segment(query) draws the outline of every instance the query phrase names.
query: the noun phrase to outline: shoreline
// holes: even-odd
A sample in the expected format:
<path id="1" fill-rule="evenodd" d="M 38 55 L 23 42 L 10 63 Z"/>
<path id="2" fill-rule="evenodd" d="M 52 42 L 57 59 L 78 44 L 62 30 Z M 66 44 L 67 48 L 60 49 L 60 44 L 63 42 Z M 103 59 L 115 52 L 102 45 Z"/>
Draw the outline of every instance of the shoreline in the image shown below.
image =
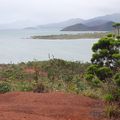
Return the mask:
<path id="1" fill-rule="evenodd" d="M 95 32 L 93 33 L 87 33 L 79 34 L 81 33 L 75 34 L 67 34 L 53 35 L 39 35 L 31 36 L 30 38 L 34 39 L 38 39 L 51 40 L 71 40 L 76 39 L 74 40 L 81 39 L 98 39 L 102 37 L 103 37 L 109 33 L 107 32 L 104 33 L 104 32 L 97 33 L 99 32 Z"/>

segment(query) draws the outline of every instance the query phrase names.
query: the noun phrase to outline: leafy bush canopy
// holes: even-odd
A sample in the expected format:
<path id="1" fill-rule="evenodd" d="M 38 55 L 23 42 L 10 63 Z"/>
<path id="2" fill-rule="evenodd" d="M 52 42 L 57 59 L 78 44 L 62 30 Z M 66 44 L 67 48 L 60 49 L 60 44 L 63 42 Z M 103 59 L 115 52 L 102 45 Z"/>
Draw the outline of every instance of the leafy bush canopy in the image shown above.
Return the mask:
<path id="1" fill-rule="evenodd" d="M 119 70 L 120 64 L 120 40 L 116 38 L 115 38 L 113 34 L 110 34 L 102 38 L 96 43 L 94 44 L 92 48 L 93 52 L 92 59 L 91 58 L 92 65 L 88 67 L 87 74 L 91 74 L 91 76 L 93 75 L 97 77 L 101 80 L 104 81 L 104 80 L 112 78 L 113 74 L 117 71 Z"/>
<path id="2" fill-rule="evenodd" d="M 12 91 L 11 90 L 11 86 L 7 83 L 0 83 L 0 93 L 4 93 Z"/>

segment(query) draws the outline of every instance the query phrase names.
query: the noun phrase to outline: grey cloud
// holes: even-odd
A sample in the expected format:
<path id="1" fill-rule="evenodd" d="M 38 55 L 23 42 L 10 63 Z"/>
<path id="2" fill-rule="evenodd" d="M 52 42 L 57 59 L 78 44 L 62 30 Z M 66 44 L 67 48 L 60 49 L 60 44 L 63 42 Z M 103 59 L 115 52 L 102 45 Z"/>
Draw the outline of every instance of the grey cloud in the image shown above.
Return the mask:
<path id="1" fill-rule="evenodd" d="M 41 24 L 53 22 L 57 22 L 69 19 L 70 18 L 81 18 L 86 19 L 101 15 L 109 14 L 118 12 L 119 14 L 120 10 L 120 6 L 119 8 L 120 2 L 120 0 L 106 0 L 102 1 L 98 0 L 0 0 L 0 23 L 10 22 L 12 21 L 29 20 L 35 22 L 39 24 L 41 23 Z"/>

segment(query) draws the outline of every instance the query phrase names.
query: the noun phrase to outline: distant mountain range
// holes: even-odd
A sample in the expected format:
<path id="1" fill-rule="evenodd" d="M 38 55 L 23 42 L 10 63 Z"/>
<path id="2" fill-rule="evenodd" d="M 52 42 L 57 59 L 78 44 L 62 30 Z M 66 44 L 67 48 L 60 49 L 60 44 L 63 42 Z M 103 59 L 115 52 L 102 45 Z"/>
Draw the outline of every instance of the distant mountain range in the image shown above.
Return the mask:
<path id="1" fill-rule="evenodd" d="M 62 31 L 109 31 L 113 30 L 113 27 L 112 26 L 114 22 L 120 22 L 120 14 L 111 14 L 113 15 L 109 15 L 97 17 L 92 19 L 86 20 L 78 24 L 73 24 L 75 25 L 68 26 L 62 29 Z"/>
<path id="2" fill-rule="evenodd" d="M 112 24 L 115 22 L 120 22 L 120 14 L 110 14 L 112 15 L 108 15 L 96 17 L 91 19 L 85 20 L 79 18 L 73 19 L 71 19 L 67 21 L 56 23 L 49 24 L 45 25 L 41 25 L 34 28 L 39 29 L 57 29 L 63 31 L 111 31 L 113 29 Z"/>
<path id="3" fill-rule="evenodd" d="M 95 22 L 100 21 L 104 21 L 102 22 L 107 21 L 120 22 L 120 13 L 114 13 L 116 14 L 112 14 L 103 16 L 96 17 L 85 21 L 84 23 L 89 23 L 95 21 L 93 22 L 97 21 Z"/>
<path id="4" fill-rule="evenodd" d="M 113 25 L 114 22 L 107 22 L 99 25 L 95 25 L 91 26 L 93 25 L 88 25 L 88 26 L 85 24 L 77 24 L 70 26 L 69 26 L 61 30 L 64 31 L 112 31 L 113 29 L 112 25 Z"/>
<path id="5" fill-rule="evenodd" d="M 49 29 L 51 30 L 53 29 L 57 30 L 70 31 L 81 31 L 86 30 L 84 31 L 90 30 L 88 31 L 93 30 L 98 30 L 103 31 L 103 30 L 107 31 L 105 30 L 110 30 L 112 29 L 111 24 L 114 22 L 120 22 L 120 13 L 118 14 L 114 14 L 108 15 L 92 18 L 93 19 L 84 20 L 80 18 L 71 19 L 69 20 L 56 23 L 47 24 L 43 25 L 39 25 L 39 20 L 34 20 L 33 18 L 33 21 L 28 20 L 24 20 L 12 22 L 4 24 L 0 24 L 0 29 L 43 29 L 41 30 L 45 29 Z"/>

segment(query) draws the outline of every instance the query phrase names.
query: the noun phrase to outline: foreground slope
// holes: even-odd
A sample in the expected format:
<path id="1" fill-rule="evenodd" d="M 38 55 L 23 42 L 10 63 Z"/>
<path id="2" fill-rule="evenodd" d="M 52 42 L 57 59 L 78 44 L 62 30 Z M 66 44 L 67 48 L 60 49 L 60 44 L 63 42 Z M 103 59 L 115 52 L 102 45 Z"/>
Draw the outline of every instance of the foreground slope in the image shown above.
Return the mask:
<path id="1" fill-rule="evenodd" d="M 101 109 L 102 103 L 102 102 L 85 97 L 72 94 L 58 93 L 60 92 L 54 93 L 45 93 L 41 94 L 29 92 L 12 92 L 14 93 L 1 94 L 0 97 L 0 120 L 106 120 L 101 117 L 102 107 Z"/>

